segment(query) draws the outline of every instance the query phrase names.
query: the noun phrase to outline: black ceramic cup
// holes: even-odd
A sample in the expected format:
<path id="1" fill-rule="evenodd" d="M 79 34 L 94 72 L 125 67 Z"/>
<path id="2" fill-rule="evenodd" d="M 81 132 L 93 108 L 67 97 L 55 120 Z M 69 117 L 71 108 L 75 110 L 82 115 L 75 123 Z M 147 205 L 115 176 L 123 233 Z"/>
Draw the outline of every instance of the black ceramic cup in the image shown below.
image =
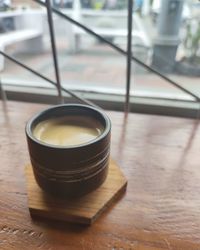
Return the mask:
<path id="1" fill-rule="evenodd" d="M 27 140 L 29 153 L 36 181 L 43 190 L 53 195 L 65 197 L 74 197 L 86 194 L 98 188 L 105 180 L 107 175 L 109 162 L 110 148 L 111 124 L 110 120 L 104 112 L 98 109 L 86 105 L 76 104 L 67 104 L 65 105 L 58 105 L 45 110 L 37 114 L 28 121 L 25 129 Z M 67 115 L 88 118 L 94 118 L 100 123 L 103 129 L 99 136 L 92 140 L 86 143 L 72 146 L 57 146 L 45 143 L 35 137 L 33 133 L 35 127 L 41 122 L 49 119 L 62 117 Z"/>

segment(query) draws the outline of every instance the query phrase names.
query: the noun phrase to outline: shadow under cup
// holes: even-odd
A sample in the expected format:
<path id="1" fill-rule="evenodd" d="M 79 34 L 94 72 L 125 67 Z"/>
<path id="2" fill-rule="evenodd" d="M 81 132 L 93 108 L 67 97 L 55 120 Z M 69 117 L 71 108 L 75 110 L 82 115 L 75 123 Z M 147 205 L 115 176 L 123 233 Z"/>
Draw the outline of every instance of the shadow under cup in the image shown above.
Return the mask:
<path id="1" fill-rule="evenodd" d="M 105 181 L 108 171 L 110 148 L 111 123 L 106 114 L 95 108 L 89 106 L 78 104 L 71 104 L 67 105 L 59 105 L 45 110 L 35 116 L 29 120 L 26 126 L 26 134 L 29 152 L 35 178 L 39 186 L 45 191 L 56 196 L 69 197 L 77 197 L 88 193 L 96 189 Z M 80 117 L 84 117 L 84 119 L 93 118 L 101 124 L 102 128 L 101 134 L 92 140 L 85 143 L 72 146 L 60 146 L 48 144 L 36 138 L 33 134 L 35 127 L 42 122 L 54 118 L 60 118 L 66 116 L 73 116 Z"/>

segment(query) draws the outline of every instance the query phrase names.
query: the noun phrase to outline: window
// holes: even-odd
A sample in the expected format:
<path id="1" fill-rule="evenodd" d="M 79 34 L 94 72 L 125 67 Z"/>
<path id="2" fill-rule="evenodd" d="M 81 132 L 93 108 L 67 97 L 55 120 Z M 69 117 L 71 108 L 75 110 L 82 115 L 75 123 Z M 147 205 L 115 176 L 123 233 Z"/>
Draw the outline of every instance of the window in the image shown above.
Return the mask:
<path id="1" fill-rule="evenodd" d="M 138 111 L 143 111 L 147 105 L 149 110 L 155 107 L 167 107 L 173 113 L 177 109 L 190 110 L 194 111 L 199 108 L 197 101 L 200 90 L 198 80 L 199 72 L 199 14 L 200 8 L 196 1 L 187 2 L 182 6 L 180 1 L 144 1 L 135 1 L 133 10 L 132 49 L 133 57 L 146 65 L 132 61 L 130 101 L 137 102 L 132 109 L 137 111 L 137 105 L 143 105 Z M 100 41 L 83 30 L 58 15 L 54 14 L 53 18 L 55 31 L 61 82 L 63 87 L 76 92 L 80 95 L 97 101 L 102 104 L 111 101 L 115 104 L 113 108 L 117 109 L 123 105 L 116 105 L 119 101 L 123 102 L 126 86 L 126 56 Z M 0 13 L 0 25 L 3 29 L 0 36 L 7 36 L 13 31 L 12 39 L 5 43 L 4 50 L 18 60 L 43 75 L 55 81 L 55 76 L 53 64 L 46 9 L 38 4 L 32 5 L 34 1 L 29 1 L 30 6 L 24 5 L 21 1 L 13 2 L 17 7 L 20 2 L 20 8 Z M 53 0 L 53 7 L 70 17 L 78 21 L 121 49 L 126 52 L 127 44 L 127 8 L 126 1 L 118 0 L 103 1 L 69 0 L 65 1 Z M 57 92 L 51 84 L 10 61 L 6 59 L 0 61 L 1 71 L 1 79 L 6 89 L 19 88 L 29 88 L 31 92 L 38 92 L 38 88 L 46 93 L 51 93 L 46 90 Z M 166 77 L 161 77 L 147 68 L 149 66 Z M 174 25 L 167 24 L 170 19 Z M 166 76 L 173 81 L 167 81 Z"/>

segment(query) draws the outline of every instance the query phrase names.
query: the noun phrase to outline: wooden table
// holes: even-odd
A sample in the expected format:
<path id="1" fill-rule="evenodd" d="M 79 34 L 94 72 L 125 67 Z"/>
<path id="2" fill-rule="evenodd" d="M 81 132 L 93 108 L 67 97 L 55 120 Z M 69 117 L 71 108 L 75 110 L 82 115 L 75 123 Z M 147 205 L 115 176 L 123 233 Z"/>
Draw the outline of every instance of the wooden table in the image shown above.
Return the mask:
<path id="1" fill-rule="evenodd" d="M 0 155 L 1 162 L 0 183 L 0 249 L 34 249 L 49 250 L 70 249 L 100 250 L 107 249 L 114 250 L 125 249 L 148 250 L 174 249 L 181 250 L 200 250 L 200 159 L 199 155 L 200 147 L 200 128 L 197 121 L 189 119 L 174 118 L 149 115 L 130 114 L 125 121 L 123 113 L 108 112 L 113 124 L 112 133 L 112 155 L 121 167 L 128 180 L 127 192 L 118 202 L 114 204 L 90 227 L 46 220 L 31 219 L 27 206 L 26 183 L 24 173 L 24 166 L 29 160 L 24 130 L 25 122 L 36 112 L 46 106 L 42 105 L 16 102 L 8 102 L 5 110 L 0 102 Z"/>

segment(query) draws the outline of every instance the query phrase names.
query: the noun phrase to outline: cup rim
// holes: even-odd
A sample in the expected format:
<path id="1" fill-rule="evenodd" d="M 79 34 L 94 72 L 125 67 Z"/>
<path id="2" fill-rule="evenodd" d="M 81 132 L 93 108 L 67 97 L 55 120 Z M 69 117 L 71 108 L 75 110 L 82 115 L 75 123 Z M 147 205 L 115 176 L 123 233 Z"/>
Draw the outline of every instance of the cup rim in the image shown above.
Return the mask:
<path id="1" fill-rule="evenodd" d="M 25 129 L 26 134 L 30 139 L 36 143 L 41 145 L 42 146 L 53 149 L 59 149 L 63 150 L 79 148 L 85 147 L 90 145 L 105 138 L 110 131 L 111 129 L 111 122 L 108 116 L 103 112 L 99 109 L 88 105 L 80 104 L 62 104 L 60 105 L 55 105 L 52 107 L 44 109 L 41 111 L 37 113 L 28 120 L 26 124 Z M 41 116 L 56 109 L 62 108 L 63 107 L 77 107 L 85 109 L 89 109 L 94 111 L 101 115 L 105 122 L 105 128 L 101 134 L 95 138 L 85 143 L 75 145 L 65 146 L 54 145 L 43 142 L 40 140 L 39 140 L 33 135 L 31 127 L 33 122 Z"/>

